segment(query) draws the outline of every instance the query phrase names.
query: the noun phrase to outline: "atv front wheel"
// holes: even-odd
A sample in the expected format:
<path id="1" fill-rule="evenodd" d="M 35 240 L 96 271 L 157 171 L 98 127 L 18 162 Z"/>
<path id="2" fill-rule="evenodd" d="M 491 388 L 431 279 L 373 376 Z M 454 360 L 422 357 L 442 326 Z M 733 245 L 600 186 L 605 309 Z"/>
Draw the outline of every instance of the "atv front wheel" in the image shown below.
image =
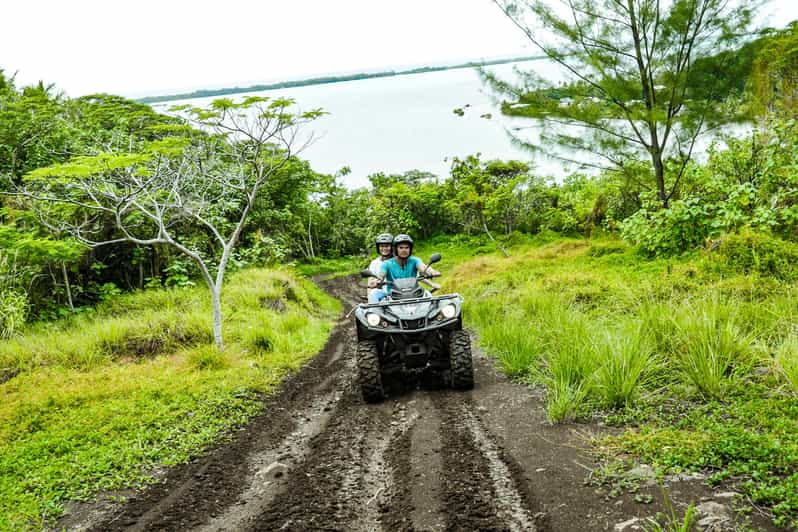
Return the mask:
<path id="1" fill-rule="evenodd" d="M 473 368 L 470 337 L 466 331 L 459 330 L 451 333 L 449 339 L 449 349 L 451 369 L 451 388 L 464 390 L 473 388 L 474 382 Z"/>
<path id="2" fill-rule="evenodd" d="M 358 341 L 357 354 L 357 361 L 359 382 L 364 400 L 369 403 L 375 403 L 381 401 L 384 396 L 379 359 L 378 348 L 375 341 L 368 340 Z"/>

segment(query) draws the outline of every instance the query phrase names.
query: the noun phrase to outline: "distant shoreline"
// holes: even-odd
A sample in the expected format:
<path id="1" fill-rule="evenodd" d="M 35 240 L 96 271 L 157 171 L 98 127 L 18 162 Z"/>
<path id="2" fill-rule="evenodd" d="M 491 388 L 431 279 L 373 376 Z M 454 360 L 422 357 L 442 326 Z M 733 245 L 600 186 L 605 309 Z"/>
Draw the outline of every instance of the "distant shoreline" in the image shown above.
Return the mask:
<path id="1" fill-rule="evenodd" d="M 500 59 L 485 61 L 475 61 L 447 66 L 427 66 L 397 71 L 385 71 L 373 73 L 362 73 L 334 76 L 324 76 L 306 79 L 254 85 L 243 87 L 236 87 L 217 89 L 201 89 L 191 92 L 178 94 L 149 96 L 136 99 L 136 101 L 147 104 L 170 101 L 216 96 L 224 96 L 233 94 L 325 84 L 376 78 L 396 76 L 477 67 L 544 59 L 544 56 L 527 56 L 504 59 Z"/>

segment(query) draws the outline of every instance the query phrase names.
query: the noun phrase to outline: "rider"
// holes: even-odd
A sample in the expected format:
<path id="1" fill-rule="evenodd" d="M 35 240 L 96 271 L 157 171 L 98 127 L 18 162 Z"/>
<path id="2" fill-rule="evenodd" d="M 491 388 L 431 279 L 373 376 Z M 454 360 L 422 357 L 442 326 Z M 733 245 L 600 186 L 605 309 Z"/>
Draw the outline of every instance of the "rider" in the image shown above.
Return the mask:
<path id="1" fill-rule="evenodd" d="M 380 275 L 382 264 L 393 256 L 393 236 L 388 233 L 383 233 L 375 238 L 375 245 L 378 255 L 370 264 L 369 270 L 376 276 Z M 384 297 L 385 291 L 378 287 L 379 282 L 376 277 L 371 277 L 368 281 L 368 299 L 370 303 L 375 303 L 380 301 Z M 375 294 L 381 292 L 382 296 Z"/>
<path id="2" fill-rule="evenodd" d="M 432 277 L 439 276 L 441 273 L 425 265 L 422 260 L 417 257 L 412 255 L 413 241 L 409 235 L 405 234 L 398 234 L 393 241 L 393 247 L 394 257 L 382 263 L 380 274 L 378 276 L 380 280 L 386 280 L 386 286 L 384 291 L 381 296 L 377 293 L 377 302 L 383 299 L 390 291 L 393 284 L 393 280 L 405 278 L 415 278 L 419 271 L 423 271 L 428 276 Z"/>

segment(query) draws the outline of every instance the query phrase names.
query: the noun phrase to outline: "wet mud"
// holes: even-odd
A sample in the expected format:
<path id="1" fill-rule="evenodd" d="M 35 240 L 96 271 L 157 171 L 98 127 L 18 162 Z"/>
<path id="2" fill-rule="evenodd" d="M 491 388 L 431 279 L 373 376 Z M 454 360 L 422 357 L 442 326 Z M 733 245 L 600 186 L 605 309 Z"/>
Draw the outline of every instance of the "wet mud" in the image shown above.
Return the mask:
<path id="1" fill-rule="evenodd" d="M 394 530 L 460 531 L 471 530 L 641 530 L 647 519 L 662 510 L 660 486 L 642 487 L 651 493 L 651 503 L 641 504 L 630 495 L 609 499 L 586 481 L 595 463 L 587 442 L 602 428 L 589 425 L 551 425 L 546 421 L 541 393 L 507 380 L 479 350 L 474 349 L 475 389 L 466 392 L 415 388 L 396 390 L 384 402 L 374 405 L 363 403 L 356 380 L 354 326 L 342 315 L 325 348 L 304 368 L 286 380 L 278 392 L 264 399 L 263 412 L 228 440 L 192 462 L 167 471 L 160 482 L 144 490 L 129 493 L 124 503 L 97 502 L 72 508 L 56 529 L 105 531 L 112 530 L 345 530 L 349 531 Z M 363 289 L 353 277 L 320 282 L 324 289 L 344 301 L 345 311 L 360 302 Z M 689 502 L 712 498 L 712 490 L 696 482 L 672 487 L 681 499 L 674 502 L 677 511 Z M 718 531 L 734 523 L 718 523 Z"/>

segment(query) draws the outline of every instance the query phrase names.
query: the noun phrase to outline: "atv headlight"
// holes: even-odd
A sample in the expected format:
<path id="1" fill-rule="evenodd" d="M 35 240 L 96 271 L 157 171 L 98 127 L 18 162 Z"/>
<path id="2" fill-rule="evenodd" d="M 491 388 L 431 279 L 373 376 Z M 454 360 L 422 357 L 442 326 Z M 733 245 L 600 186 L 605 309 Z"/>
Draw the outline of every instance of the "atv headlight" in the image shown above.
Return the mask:
<path id="1" fill-rule="evenodd" d="M 456 309 L 455 305 L 451 304 L 446 304 L 441 310 L 441 314 L 442 314 L 444 318 L 449 319 L 453 318 L 456 314 Z"/>
<path id="2" fill-rule="evenodd" d="M 381 320 L 379 315 L 375 313 L 370 313 L 366 314 L 366 320 L 369 326 L 374 327 L 378 326 L 379 325 Z"/>

